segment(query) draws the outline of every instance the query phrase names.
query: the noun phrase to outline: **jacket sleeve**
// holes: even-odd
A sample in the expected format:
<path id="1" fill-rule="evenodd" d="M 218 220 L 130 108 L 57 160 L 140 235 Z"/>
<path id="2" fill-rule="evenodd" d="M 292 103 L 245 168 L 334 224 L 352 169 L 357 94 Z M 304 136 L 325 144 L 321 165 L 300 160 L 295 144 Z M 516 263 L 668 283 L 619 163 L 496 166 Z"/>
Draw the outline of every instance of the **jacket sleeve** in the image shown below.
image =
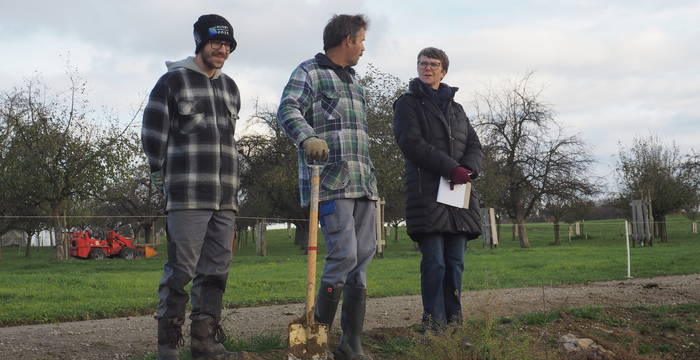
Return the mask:
<path id="1" fill-rule="evenodd" d="M 142 147 L 148 160 L 151 172 L 158 171 L 162 169 L 166 153 L 171 123 L 169 106 L 170 90 L 163 76 L 156 84 L 149 96 L 149 100 L 144 110 L 141 134 Z"/>
<path id="2" fill-rule="evenodd" d="M 398 99 L 394 105 L 394 132 L 397 143 L 406 158 L 411 162 L 428 171 L 449 179 L 452 170 L 460 164 L 446 153 L 426 141 L 421 131 L 418 106 L 420 105 L 408 95 L 403 95 Z"/>
<path id="3" fill-rule="evenodd" d="M 312 126 L 306 120 L 305 116 L 313 104 L 314 98 L 314 94 L 309 75 L 307 71 L 301 67 L 297 67 L 292 74 L 287 84 L 284 88 L 277 115 L 278 122 L 297 147 L 300 147 L 302 142 L 308 138 L 315 136 L 315 132 Z"/>
<path id="4" fill-rule="evenodd" d="M 482 148 L 479 138 L 460 104 L 459 109 L 461 113 L 459 117 L 463 117 L 467 123 L 467 144 L 463 155 L 460 160 L 460 165 L 461 165 L 469 169 L 473 172 L 472 179 L 476 179 L 480 175 L 483 155 Z"/>

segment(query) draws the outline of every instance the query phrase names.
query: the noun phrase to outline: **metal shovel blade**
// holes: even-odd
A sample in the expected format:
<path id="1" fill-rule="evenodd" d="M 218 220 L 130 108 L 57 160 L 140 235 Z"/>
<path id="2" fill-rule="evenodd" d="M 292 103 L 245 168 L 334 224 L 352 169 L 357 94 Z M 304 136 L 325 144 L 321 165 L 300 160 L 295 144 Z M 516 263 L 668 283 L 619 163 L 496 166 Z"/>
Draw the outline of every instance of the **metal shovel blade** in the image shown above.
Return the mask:
<path id="1" fill-rule="evenodd" d="M 297 323 L 291 323 L 288 328 L 289 332 L 289 349 L 288 360 L 327 359 L 326 352 L 328 341 L 328 330 L 326 325 L 317 323 L 307 326 L 301 322 Z"/>

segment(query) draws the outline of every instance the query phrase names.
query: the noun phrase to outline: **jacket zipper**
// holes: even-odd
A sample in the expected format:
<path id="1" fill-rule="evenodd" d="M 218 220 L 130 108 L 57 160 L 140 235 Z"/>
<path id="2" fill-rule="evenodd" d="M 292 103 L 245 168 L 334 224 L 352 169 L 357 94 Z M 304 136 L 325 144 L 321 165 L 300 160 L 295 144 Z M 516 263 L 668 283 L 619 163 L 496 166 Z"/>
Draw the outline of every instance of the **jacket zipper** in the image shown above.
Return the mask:
<path id="1" fill-rule="evenodd" d="M 418 191 L 421 196 L 423 192 L 422 189 L 422 172 L 420 167 L 417 167 L 418 177 Z"/>

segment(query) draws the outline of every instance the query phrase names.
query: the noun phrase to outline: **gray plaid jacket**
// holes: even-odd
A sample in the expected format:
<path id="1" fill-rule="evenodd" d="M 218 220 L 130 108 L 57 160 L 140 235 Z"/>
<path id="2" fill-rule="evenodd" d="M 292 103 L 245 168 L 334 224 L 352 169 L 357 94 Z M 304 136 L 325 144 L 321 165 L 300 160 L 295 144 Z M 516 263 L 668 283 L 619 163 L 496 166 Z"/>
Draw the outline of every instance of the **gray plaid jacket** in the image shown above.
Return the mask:
<path id="1" fill-rule="evenodd" d="M 366 197 L 375 201 L 378 197 L 374 166 L 370 158 L 365 109 L 365 92 L 352 75 L 349 83 L 342 81 L 335 72 L 325 55 L 319 54 L 314 58 L 303 62 L 294 70 L 284 90 L 278 112 L 278 121 L 288 136 L 292 139 L 299 149 L 299 178 L 301 205 L 308 206 L 310 191 L 310 175 L 301 143 L 309 137 L 317 137 L 326 141 L 330 151 L 328 161 L 321 174 L 320 201 L 348 198 L 359 198 Z"/>
<path id="2" fill-rule="evenodd" d="M 151 92 L 148 103 L 144 111 L 141 136 L 143 149 L 148 159 L 151 171 L 162 171 L 166 201 L 166 211 L 189 209 L 233 210 L 238 212 L 237 191 L 239 186 L 238 157 L 234 136 L 236 122 L 240 105 L 240 98 L 237 86 L 231 78 L 219 72 L 211 79 L 199 69 L 191 57 L 176 63 L 168 63 L 169 71 L 160 78 Z"/>

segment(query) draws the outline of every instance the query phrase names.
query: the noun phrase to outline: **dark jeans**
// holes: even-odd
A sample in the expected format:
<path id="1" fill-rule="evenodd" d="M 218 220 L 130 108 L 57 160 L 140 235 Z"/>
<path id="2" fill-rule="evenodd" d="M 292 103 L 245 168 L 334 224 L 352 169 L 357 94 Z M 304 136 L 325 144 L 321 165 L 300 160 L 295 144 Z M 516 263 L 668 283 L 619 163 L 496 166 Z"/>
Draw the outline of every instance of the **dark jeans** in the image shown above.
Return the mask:
<path id="1" fill-rule="evenodd" d="M 466 244 L 466 235 L 456 234 L 429 234 L 420 238 L 418 243 L 422 256 L 420 268 L 421 274 L 421 289 L 424 312 L 423 317 L 423 325 L 429 328 L 435 328 L 451 322 L 459 322 L 462 318 L 460 297 L 461 293 L 462 274 L 464 267 L 464 252 Z"/>

